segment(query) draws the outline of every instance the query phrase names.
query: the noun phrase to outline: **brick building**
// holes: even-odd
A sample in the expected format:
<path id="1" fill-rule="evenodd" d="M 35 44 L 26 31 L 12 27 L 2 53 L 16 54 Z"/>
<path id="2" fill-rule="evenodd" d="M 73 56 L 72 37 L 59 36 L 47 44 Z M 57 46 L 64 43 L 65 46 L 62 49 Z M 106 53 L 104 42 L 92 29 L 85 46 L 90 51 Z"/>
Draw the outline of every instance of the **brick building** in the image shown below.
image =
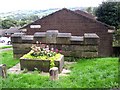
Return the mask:
<path id="1" fill-rule="evenodd" d="M 64 8 L 60 10 L 48 15 L 48 16 L 42 18 L 37 20 L 34 22 L 29 24 L 22 28 L 20 29 L 27 33 L 28 35 L 32 35 L 36 32 L 46 32 L 48 30 L 57 30 L 61 33 L 71 33 L 73 35 L 79 36 L 83 36 L 85 32 L 86 33 L 95 33 L 100 37 L 99 50 L 98 49 L 99 56 L 105 57 L 103 56 L 108 56 L 112 55 L 112 32 L 114 31 L 114 27 L 112 27 L 101 22 L 96 20 L 95 17 L 85 12 L 79 10 L 75 11 L 72 11 L 65 8 Z"/>

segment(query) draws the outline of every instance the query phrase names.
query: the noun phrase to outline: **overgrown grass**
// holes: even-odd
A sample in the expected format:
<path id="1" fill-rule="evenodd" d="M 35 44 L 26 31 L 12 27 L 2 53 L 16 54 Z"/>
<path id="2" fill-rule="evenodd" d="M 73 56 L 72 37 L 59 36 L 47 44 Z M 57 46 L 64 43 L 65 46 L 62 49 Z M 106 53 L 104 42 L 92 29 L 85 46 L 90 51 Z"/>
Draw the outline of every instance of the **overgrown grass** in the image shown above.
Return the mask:
<path id="1" fill-rule="evenodd" d="M 12 46 L 2 46 L 4 47 L 0 47 L 0 49 L 12 48 Z"/>
<path id="2" fill-rule="evenodd" d="M 115 88 L 119 86 L 118 81 L 118 58 L 96 58 L 92 59 L 79 59 L 78 58 L 77 63 L 68 65 L 67 68 L 68 68 L 72 71 L 69 76 L 61 76 L 60 75 L 59 80 L 55 81 L 51 81 L 49 80 L 49 76 L 43 76 L 37 73 L 27 74 L 21 73 L 23 74 L 8 74 L 8 76 L 6 79 L 2 79 L 2 83 L 0 85 L 2 84 L 2 88 Z M 9 51 L 5 51 L 0 53 L 1 56 L 2 54 L 2 58 L 0 58 L 0 61 L 2 61 L 2 63 L 7 64 L 8 67 L 11 67 L 20 61 L 18 60 L 14 60 L 13 58 L 13 54 L 11 50 Z"/>
<path id="3" fill-rule="evenodd" d="M 78 61 L 78 63 L 74 65 L 73 66 L 71 76 L 73 76 L 69 78 L 73 79 L 73 83 L 78 86 L 75 87 L 90 88 L 97 88 L 95 87 L 100 88 L 107 88 L 118 87 L 118 58 L 96 58 L 94 59 L 83 59 L 80 61 Z"/>
<path id="4" fill-rule="evenodd" d="M 79 59 L 77 62 L 77 63 L 70 65 L 71 73 L 69 76 L 62 76 L 56 81 L 50 81 L 48 76 L 42 76 L 39 74 L 16 74 L 9 74 L 7 79 L 3 79 L 2 82 L 3 83 L 2 86 L 4 88 L 114 88 L 118 87 L 118 58 L 97 58 L 93 59 Z"/>
<path id="5" fill-rule="evenodd" d="M 0 58 L 1 56 L 0 60 L 0 64 L 6 64 L 7 66 L 7 68 L 9 68 L 13 66 L 19 62 L 19 60 L 18 59 L 14 59 L 13 57 L 13 53 L 12 50 L 8 50 L 10 51 L 4 51 L 0 52 Z"/>

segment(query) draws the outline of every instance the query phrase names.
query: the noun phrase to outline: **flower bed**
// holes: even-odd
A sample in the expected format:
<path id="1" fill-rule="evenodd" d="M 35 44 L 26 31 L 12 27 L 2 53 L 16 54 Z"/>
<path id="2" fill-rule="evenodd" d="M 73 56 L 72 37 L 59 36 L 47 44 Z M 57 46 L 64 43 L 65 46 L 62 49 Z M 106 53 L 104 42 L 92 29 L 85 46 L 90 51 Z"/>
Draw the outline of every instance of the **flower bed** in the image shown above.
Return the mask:
<path id="1" fill-rule="evenodd" d="M 33 49 L 28 53 L 26 54 L 22 57 L 20 59 L 21 70 L 26 69 L 29 71 L 35 70 L 35 68 L 36 68 L 41 71 L 48 72 L 49 72 L 49 70 L 50 68 L 56 66 L 54 67 L 58 67 L 59 72 L 61 72 L 63 68 L 64 62 L 64 55 L 60 54 L 58 50 L 56 49 L 55 51 L 52 47 L 51 49 L 52 50 L 50 50 L 48 45 L 41 45 L 41 42 L 39 46 L 37 45 L 30 47 Z"/>

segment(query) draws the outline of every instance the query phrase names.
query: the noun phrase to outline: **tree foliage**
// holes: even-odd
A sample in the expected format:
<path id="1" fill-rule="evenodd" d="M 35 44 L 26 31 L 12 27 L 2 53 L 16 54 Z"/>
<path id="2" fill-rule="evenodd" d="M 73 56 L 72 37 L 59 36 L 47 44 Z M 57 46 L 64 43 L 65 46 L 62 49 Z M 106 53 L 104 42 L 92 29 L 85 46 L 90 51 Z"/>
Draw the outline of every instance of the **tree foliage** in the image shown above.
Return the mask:
<path id="1" fill-rule="evenodd" d="M 97 7 L 87 7 L 85 10 L 89 13 L 93 15 L 95 15 L 95 10 L 96 12 Z"/>
<path id="2" fill-rule="evenodd" d="M 114 26 L 115 26 L 116 30 L 116 32 L 115 32 L 113 37 L 114 39 L 113 40 L 113 44 L 114 46 L 118 46 L 119 45 L 120 47 L 120 2 L 113 2 L 113 0 L 111 0 L 111 3 L 110 1 L 104 2 L 96 9 L 96 13 L 95 11 L 98 20 L 103 22 L 109 25 Z"/>
<path id="3" fill-rule="evenodd" d="M 101 21 L 109 25 L 117 27 L 115 28 L 118 29 L 120 24 L 120 2 L 104 2 L 97 8 L 96 12 L 97 20 Z"/>
<path id="4" fill-rule="evenodd" d="M 10 19 L 7 19 L 3 20 L 1 24 L 3 29 L 9 29 L 11 27 L 15 27 L 17 23 L 15 20 Z"/>
<path id="5" fill-rule="evenodd" d="M 36 20 L 40 18 L 36 15 L 30 15 L 32 16 L 22 17 L 22 19 L 17 20 L 13 18 L 8 17 L 10 16 L 6 17 L 6 19 L 2 20 L 1 18 L 0 20 L 0 27 L 4 29 L 9 29 L 11 27 L 17 27 L 15 26 L 21 27 L 29 23 L 31 23 L 31 22 Z"/>

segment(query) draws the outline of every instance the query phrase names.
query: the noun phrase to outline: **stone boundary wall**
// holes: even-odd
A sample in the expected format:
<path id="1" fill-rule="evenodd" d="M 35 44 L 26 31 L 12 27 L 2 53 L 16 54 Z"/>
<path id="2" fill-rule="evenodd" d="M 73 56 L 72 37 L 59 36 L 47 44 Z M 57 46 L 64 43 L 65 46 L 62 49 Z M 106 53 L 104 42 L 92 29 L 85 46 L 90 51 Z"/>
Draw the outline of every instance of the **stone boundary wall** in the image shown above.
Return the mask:
<path id="1" fill-rule="evenodd" d="M 42 43 L 42 44 L 46 44 L 50 46 L 51 49 L 51 47 L 56 48 L 62 50 L 62 53 L 66 56 L 83 57 L 89 58 L 92 57 L 98 57 L 98 49 L 99 39 L 98 35 L 97 35 L 94 33 L 85 33 L 84 36 L 72 36 L 71 33 L 59 33 L 58 30 L 49 30 L 46 32 L 36 32 L 33 36 L 29 35 L 25 35 L 25 33 L 16 33 L 12 35 L 11 40 L 12 38 L 12 42 L 13 48 L 14 58 L 19 58 L 30 51 L 31 49 L 32 44 L 36 44 L 36 41 L 38 41 Z"/>

